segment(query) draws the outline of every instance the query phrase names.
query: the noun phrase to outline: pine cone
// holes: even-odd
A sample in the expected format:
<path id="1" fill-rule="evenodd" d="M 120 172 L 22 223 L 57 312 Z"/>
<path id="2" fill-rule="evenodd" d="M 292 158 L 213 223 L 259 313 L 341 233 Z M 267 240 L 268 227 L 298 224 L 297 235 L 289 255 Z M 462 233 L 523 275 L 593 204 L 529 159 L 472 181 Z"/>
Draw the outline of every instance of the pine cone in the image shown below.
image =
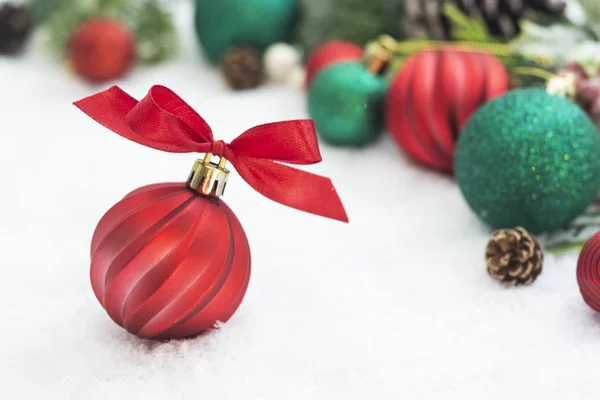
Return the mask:
<path id="1" fill-rule="evenodd" d="M 259 86 L 263 79 L 263 73 L 264 75 L 262 60 L 258 51 L 249 47 L 235 47 L 228 51 L 223 58 L 221 65 L 221 70 L 229 86 L 235 90 L 240 90 L 252 88 Z"/>
<path id="2" fill-rule="evenodd" d="M 566 0 L 435 0 L 406 0 L 406 14 L 404 30 L 409 37 L 420 37 L 425 36 L 437 40 L 447 40 L 451 38 L 452 24 L 445 16 L 443 12 L 445 3 L 452 4 L 468 16 L 482 21 L 492 35 L 509 40 L 517 36 L 520 32 L 520 20 L 534 18 L 538 13 L 554 16 L 562 16 L 566 8 Z"/>
<path id="3" fill-rule="evenodd" d="M 521 227 L 513 229 L 504 229 L 495 232 L 488 243 L 486 250 L 486 257 L 488 272 L 493 278 L 509 286 L 526 285 L 532 284 L 542 272 L 543 258 L 542 250 L 540 244 L 534 236 Z"/>
<path id="4" fill-rule="evenodd" d="M 0 8 L 0 53 L 9 54 L 15 54 L 21 51 L 33 27 L 33 19 L 28 7 L 21 5 L 14 5 L 9 3 L 5 3 Z"/>

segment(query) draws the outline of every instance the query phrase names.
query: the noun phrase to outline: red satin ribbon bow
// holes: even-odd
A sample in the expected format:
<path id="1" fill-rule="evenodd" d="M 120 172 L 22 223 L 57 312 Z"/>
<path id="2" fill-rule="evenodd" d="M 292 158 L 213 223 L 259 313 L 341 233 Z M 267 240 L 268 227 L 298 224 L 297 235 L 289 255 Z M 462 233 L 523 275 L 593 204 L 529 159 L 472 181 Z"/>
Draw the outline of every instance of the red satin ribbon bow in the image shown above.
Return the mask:
<path id="1" fill-rule="evenodd" d="M 278 162 L 302 165 L 314 164 L 322 161 L 312 120 L 286 121 L 261 125 L 248 130 L 230 143 L 214 140 L 211 129 L 204 119 L 183 100 L 168 88 L 161 86 L 153 86 L 147 95 L 139 102 L 116 86 L 74 103 L 81 110 L 103 126 L 128 139 L 151 148 L 174 153 L 210 153 L 224 157 L 232 163 L 242 178 L 252 187 L 264 196 L 284 205 L 314 214 L 342 221 L 348 222 L 347 215 L 330 179 L 283 165 Z"/>

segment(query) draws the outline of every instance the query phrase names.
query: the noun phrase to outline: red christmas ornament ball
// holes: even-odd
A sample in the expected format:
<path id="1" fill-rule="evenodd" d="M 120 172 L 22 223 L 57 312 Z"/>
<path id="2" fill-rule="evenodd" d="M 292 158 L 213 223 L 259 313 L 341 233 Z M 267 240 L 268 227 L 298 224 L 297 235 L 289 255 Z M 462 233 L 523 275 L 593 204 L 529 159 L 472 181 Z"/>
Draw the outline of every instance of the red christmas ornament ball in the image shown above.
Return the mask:
<path id="1" fill-rule="evenodd" d="M 109 210 L 100 221 L 94 234 L 91 249 L 91 281 L 94 293 L 111 318 L 128 331 L 143 338 L 158 339 L 169 339 L 195 336 L 214 326 L 217 321 L 225 322 L 233 315 L 242 301 L 248 285 L 250 273 L 250 251 L 245 233 L 236 216 L 222 200 L 202 195 L 182 183 L 165 183 L 143 187 L 131 193 Z"/>
<path id="2" fill-rule="evenodd" d="M 447 172 L 452 172 L 455 146 L 459 135 L 471 114 L 486 102 L 506 92 L 510 86 L 509 77 L 502 63 L 495 57 L 488 54 L 447 50 L 435 50 L 421 52 L 409 58 L 396 74 L 388 91 L 386 103 L 386 125 L 395 140 L 406 153 L 420 163 Z"/>
<path id="3" fill-rule="evenodd" d="M 122 77 L 132 66 L 135 55 L 135 41 L 131 32 L 118 21 L 104 18 L 96 18 L 84 22 L 76 28 L 69 41 L 67 55 L 71 67 L 76 74 L 93 83 L 98 83 L 115 79 Z"/>
<path id="4" fill-rule="evenodd" d="M 600 312 L 600 231 L 588 241 L 584 246 L 578 258 L 577 271 L 577 279 L 581 294 L 585 302 L 596 311 Z"/>
<path id="5" fill-rule="evenodd" d="M 357 61 L 361 59 L 363 54 L 363 49 L 359 46 L 349 41 L 337 40 L 332 40 L 324 43 L 315 49 L 310 55 L 306 62 L 306 86 L 308 87 L 319 72 L 326 67 L 339 63 Z"/>

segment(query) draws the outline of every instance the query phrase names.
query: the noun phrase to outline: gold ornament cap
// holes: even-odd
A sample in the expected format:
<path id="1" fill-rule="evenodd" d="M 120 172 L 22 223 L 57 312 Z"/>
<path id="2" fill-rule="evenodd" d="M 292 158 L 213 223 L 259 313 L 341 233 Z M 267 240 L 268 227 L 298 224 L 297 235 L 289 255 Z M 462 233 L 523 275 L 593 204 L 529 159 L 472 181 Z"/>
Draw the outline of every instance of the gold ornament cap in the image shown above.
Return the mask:
<path id="1" fill-rule="evenodd" d="M 363 65 L 373 74 L 378 74 L 382 72 L 389 63 L 390 63 L 394 56 L 398 42 L 395 39 L 388 35 L 381 35 L 376 41 L 369 43 L 365 49 L 364 55 L 362 61 Z"/>
<path id="2" fill-rule="evenodd" d="M 207 153 L 203 160 L 196 160 L 193 167 L 187 182 L 188 187 L 195 190 L 204 195 L 214 197 L 218 197 L 223 196 L 230 171 L 224 167 L 227 161 L 225 157 L 220 157 L 219 163 L 215 163 L 211 161 L 213 154 L 211 153 Z"/>

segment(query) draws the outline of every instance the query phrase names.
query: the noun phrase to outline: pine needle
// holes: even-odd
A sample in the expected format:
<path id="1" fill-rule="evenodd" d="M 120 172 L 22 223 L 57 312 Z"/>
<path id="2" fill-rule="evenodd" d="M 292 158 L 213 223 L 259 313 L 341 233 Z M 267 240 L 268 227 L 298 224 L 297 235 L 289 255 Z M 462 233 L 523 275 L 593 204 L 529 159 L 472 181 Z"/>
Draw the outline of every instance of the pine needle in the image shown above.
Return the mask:
<path id="1" fill-rule="evenodd" d="M 451 34 L 451 39 L 461 41 L 486 42 L 495 42 L 496 40 L 490 33 L 484 23 L 474 18 L 469 17 L 458 8 L 452 4 L 446 3 L 443 8 L 443 13 L 453 24 L 453 28 Z"/>

